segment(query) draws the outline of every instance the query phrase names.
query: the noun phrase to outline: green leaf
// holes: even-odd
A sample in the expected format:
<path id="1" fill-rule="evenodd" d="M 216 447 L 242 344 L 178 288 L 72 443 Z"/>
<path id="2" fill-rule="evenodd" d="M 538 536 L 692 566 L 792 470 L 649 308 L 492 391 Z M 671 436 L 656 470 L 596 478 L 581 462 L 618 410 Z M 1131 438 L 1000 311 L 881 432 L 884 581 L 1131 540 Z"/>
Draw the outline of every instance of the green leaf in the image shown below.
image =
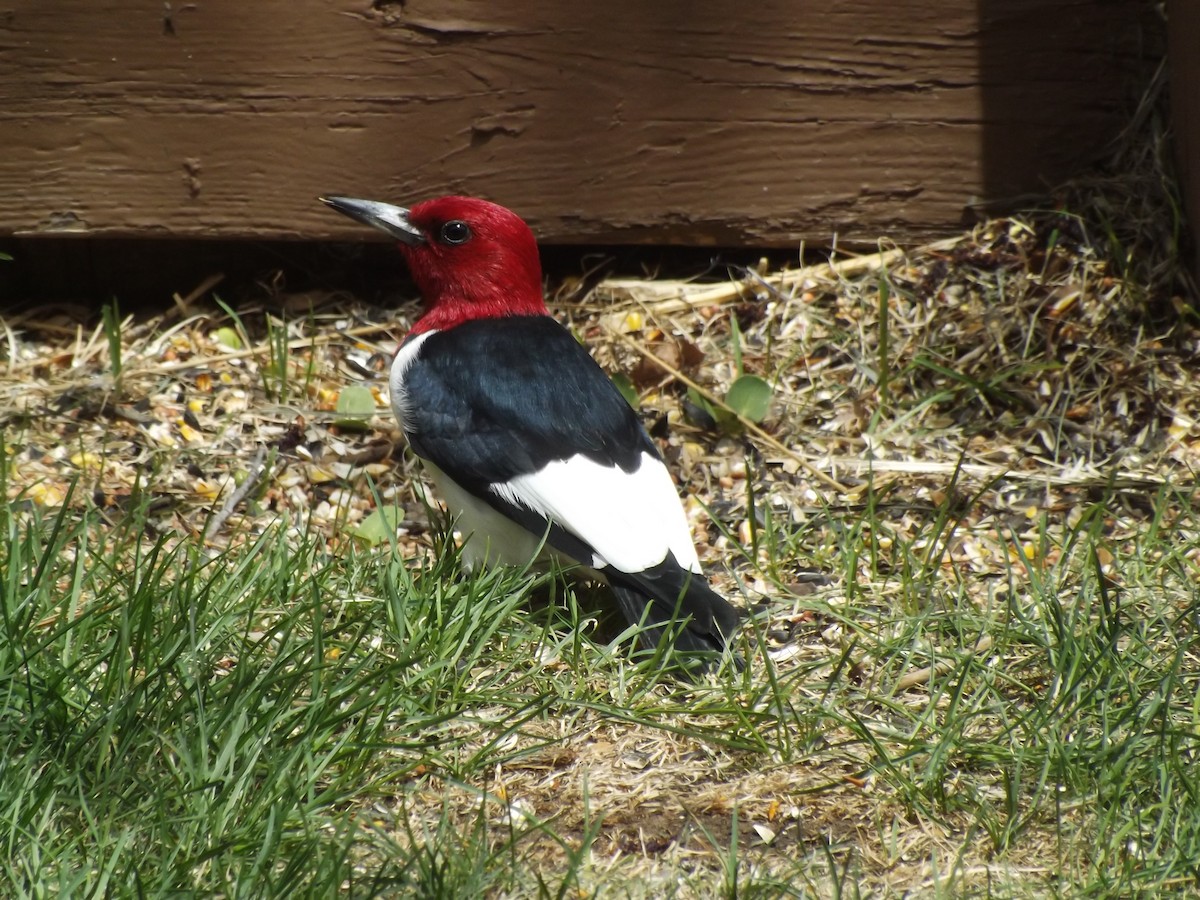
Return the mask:
<path id="1" fill-rule="evenodd" d="M 242 349 L 242 342 L 236 330 L 231 327 L 222 327 L 217 329 L 213 336 L 216 342 L 233 350 L 238 350 Z"/>
<path id="2" fill-rule="evenodd" d="M 755 423 L 761 422 L 769 413 L 773 392 L 769 384 L 762 378 L 754 375 L 742 375 L 732 383 L 724 401 L 743 418 Z"/>
<path id="3" fill-rule="evenodd" d="M 715 428 L 723 433 L 735 433 L 739 426 L 736 417 L 723 407 L 715 405 L 694 388 L 688 387 L 687 396 L 694 409 L 699 413 L 699 417 L 691 416 L 693 424 L 705 429 Z"/>
<path id="4" fill-rule="evenodd" d="M 404 510 L 397 506 L 379 507 L 366 517 L 361 523 L 348 529 L 350 534 L 371 546 L 375 546 L 393 540 L 397 531 L 404 519 Z"/>
<path id="5" fill-rule="evenodd" d="M 337 417 L 333 423 L 343 428 L 365 430 L 376 410 L 375 399 L 371 390 L 362 386 L 353 385 L 345 388 L 340 392 L 336 406 Z"/>
<path id="6" fill-rule="evenodd" d="M 618 372 L 613 375 L 611 379 L 614 385 L 634 410 L 640 409 L 640 397 L 631 379 L 623 373 Z"/>

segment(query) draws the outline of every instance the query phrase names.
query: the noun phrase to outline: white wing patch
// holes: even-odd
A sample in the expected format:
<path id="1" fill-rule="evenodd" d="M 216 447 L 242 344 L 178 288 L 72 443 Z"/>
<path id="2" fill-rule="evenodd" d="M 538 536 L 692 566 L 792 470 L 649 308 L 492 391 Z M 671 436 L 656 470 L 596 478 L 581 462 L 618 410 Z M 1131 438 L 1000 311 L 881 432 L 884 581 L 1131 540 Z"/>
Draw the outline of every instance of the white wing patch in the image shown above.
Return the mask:
<path id="1" fill-rule="evenodd" d="M 639 468 L 631 474 L 578 456 L 549 463 L 543 469 L 488 488 L 499 497 L 537 512 L 584 540 L 594 551 L 592 559 L 574 561 L 598 570 L 611 566 L 623 572 L 637 573 L 662 562 L 670 551 L 681 566 L 697 573 L 702 571 L 676 489 L 664 464 L 649 453 L 642 453 Z M 468 539 L 463 555 L 469 567 L 498 562 L 521 565 L 537 554 L 543 536 L 534 536 L 458 486 L 437 467 L 423 460 L 445 501 Z M 399 349 L 392 365 L 389 379 L 391 407 L 403 431 L 412 431 L 405 378 L 431 331 L 413 337 Z"/>
<path id="2" fill-rule="evenodd" d="M 405 378 L 407 371 L 416 359 L 422 345 L 426 339 L 436 332 L 431 330 L 414 337 L 402 345 L 395 357 L 390 372 L 389 384 L 391 404 L 395 416 L 403 431 L 410 430 L 411 424 L 406 417 L 408 397 L 405 387 Z"/>
<path id="3" fill-rule="evenodd" d="M 581 456 L 552 462 L 533 474 L 518 476 L 505 483 L 491 485 L 489 489 L 504 499 L 536 511 L 586 541 L 594 549 L 594 560 L 579 560 L 599 570 L 610 565 L 623 572 L 640 572 L 661 562 L 670 550 L 681 566 L 700 574 L 701 568 L 677 492 L 663 462 L 643 452 L 639 468 L 630 474 L 617 467 L 602 465 Z"/>

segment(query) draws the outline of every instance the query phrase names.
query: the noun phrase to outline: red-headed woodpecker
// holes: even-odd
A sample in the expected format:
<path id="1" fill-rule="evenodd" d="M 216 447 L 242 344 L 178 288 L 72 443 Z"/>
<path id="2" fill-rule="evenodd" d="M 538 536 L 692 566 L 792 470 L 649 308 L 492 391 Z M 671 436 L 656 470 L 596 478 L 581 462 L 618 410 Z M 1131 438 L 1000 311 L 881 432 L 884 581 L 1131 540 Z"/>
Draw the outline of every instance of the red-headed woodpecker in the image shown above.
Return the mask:
<path id="1" fill-rule="evenodd" d="M 321 198 L 333 209 L 396 237 L 426 308 L 402 343 L 390 372 L 391 403 L 402 430 L 467 538 L 463 551 L 465 565 L 529 564 L 542 548 L 570 564 L 582 565 L 608 584 L 628 622 L 644 624 L 643 641 L 656 646 L 669 626 L 676 649 L 689 653 L 723 650 L 738 623 L 738 614 L 705 580 L 676 489 L 658 451 L 630 406 L 581 344 L 549 314 L 544 302 L 540 261 L 534 236 L 522 219 L 504 207 L 478 199 L 452 196 L 426 201 L 407 209 L 378 202 L 338 197 Z"/>

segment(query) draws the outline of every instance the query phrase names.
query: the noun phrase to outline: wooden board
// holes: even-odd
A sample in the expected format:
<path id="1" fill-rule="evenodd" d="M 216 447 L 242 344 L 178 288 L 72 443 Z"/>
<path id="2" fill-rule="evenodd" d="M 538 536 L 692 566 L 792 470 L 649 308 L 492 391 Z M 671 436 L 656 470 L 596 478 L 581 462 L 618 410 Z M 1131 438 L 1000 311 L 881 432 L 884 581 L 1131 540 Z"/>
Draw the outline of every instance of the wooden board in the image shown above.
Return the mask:
<path id="1" fill-rule="evenodd" d="M 1192 270 L 1200 286 L 1200 242 L 1195 238 L 1200 232 L 1200 5 L 1194 0 L 1170 0 L 1167 7 L 1170 24 L 1169 35 L 1169 60 L 1171 79 L 1172 120 L 1177 161 L 1185 204 L 1192 227 Z"/>
<path id="2" fill-rule="evenodd" d="M 314 202 L 326 191 L 404 202 L 455 191 L 486 196 L 519 210 L 547 241 L 765 245 L 930 237 L 956 230 L 971 208 L 1013 202 L 1089 165 L 1125 122 L 1136 90 L 1152 5 L 1144 0 L 899 0 L 809 0 L 724 4 L 678 0 L 511 2 L 456 0 L 292 0 L 288 3 L 112 0 L 7 0 L 0 19 L 0 235 L 361 239 L 365 232 Z"/>

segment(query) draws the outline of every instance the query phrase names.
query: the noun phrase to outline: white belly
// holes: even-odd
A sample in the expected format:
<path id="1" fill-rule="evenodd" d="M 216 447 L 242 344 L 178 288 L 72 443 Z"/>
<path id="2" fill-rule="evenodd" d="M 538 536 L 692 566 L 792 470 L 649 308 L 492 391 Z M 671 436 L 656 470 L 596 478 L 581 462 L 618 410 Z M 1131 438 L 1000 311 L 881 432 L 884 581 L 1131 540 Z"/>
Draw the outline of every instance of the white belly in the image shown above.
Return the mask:
<path id="1" fill-rule="evenodd" d="M 464 537 L 462 560 L 464 567 L 471 570 L 484 566 L 504 565 L 521 567 L 555 557 L 569 567 L 577 563 L 553 551 L 543 548 L 542 536 L 535 536 L 463 489 L 432 463 L 421 461 L 434 483 L 438 497 L 445 503 L 451 515 L 456 521 L 456 528 Z"/>

